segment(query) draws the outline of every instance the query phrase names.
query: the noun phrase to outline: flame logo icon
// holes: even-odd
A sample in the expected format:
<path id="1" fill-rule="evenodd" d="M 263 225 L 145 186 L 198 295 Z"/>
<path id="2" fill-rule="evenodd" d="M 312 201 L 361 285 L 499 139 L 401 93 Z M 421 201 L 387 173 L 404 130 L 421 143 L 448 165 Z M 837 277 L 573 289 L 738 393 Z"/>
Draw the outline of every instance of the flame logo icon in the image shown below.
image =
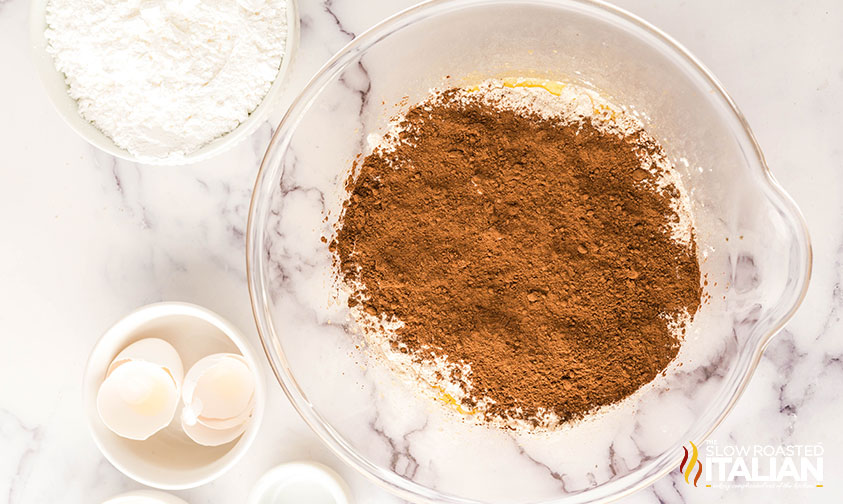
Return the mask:
<path id="1" fill-rule="evenodd" d="M 698 450 L 696 445 L 691 441 L 692 450 L 689 461 L 689 452 L 687 448 L 683 447 L 684 452 L 684 456 L 680 466 L 680 471 L 684 473 L 684 478 L 686 483 L 690 484 L 689 479 L 694 470 L 696 464 L 696 475 L 693 480 L 693 485 L 696 487 L 702 473 L 702 467 L 701 463 L 698 459 Z"/>

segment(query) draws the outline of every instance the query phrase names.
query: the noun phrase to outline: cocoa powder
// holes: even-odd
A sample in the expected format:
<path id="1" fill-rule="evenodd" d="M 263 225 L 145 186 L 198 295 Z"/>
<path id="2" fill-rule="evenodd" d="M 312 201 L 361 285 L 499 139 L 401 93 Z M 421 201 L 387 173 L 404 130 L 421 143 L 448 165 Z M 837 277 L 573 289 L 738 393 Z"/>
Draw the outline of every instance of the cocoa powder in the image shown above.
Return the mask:
<path id="1" fill-rule="evenodd" d="M 677 354 L 681 339 L 669 323 L 686 313 L 693 316 L 701 302 L 700 273 L 694 242 L 684 245 L 670 236 L 670 223 L 679 219 L 670 202 L 680 194 L 674 185 L 657 190 L 660 168 L 642 169 L 641 154 L 663 156 L 660 146 L 642 131 L 623 137 L 599 131 L 587 118 L 571 125 L 466 99 L 453 89 L 410 109 L 403 120 L 398 140 L 392 148 L 376 150 L 358 163 L 335 240 L 331 244 L 345 281 L 355 288 L 348 305 L 360 305 L 369 314 L 396 318 L 404 323 L 392 343 L 418 361 L 445 355 L 450 362 L 470 364 L 470 377 L 457 370 L 448 378 L 464 387 L 463 407 L 474 408 L 481 399 L 490 404 L 479 413 L 487 417 L 520 419 L 538 425 L 543 414 L 553 413 L 562 421 L 574 420 L 601 406 L 618 402 L 655 378 Z"/>

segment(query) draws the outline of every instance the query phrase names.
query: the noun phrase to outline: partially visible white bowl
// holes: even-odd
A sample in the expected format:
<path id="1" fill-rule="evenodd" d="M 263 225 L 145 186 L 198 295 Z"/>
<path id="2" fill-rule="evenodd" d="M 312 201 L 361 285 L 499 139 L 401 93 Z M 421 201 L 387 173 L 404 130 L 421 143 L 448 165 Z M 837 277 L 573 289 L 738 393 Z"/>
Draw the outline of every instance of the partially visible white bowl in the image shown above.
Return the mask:
<path id="1" fill-rule="evenodd" d="M 299 18 L 296 0 L 287 0 L 287 37 L 284 54 L 278 74 L 266 95 L 258 106 L 238 127 L 185 156 L 176 158 L 139 158 L 115 144 L 113 140 L 79 114 L 76 101 L 70 97 L 64 74 L 56 69 L 53 58 L 47 51 L 47 41 L 44 34 L 46 27 L 46 5 L 48 0 L 32 0 L 30 14 L 30 38 L 34 65 L 48 95 L 59 114 L 76 133 L 93 145 L 114 156 L 131 161 L 154 165 L 182 165 L 196 162 L 213 157 L 231 148 L 254 132 L 266 119 L 275 106 L 285 87 L 287 74 L 298 48 L 299 38 Z"/>
<path id="2" fill-rule="evenodd" d="M 335 471 L 325 465 L 313 462 L 299 461 L 279 465 L 265 473 L 253 487 L 247 500 L 247 504 L 301 503 L 340 504 L 349 504 L 351 500 L 350 491 L 347 485 Z"/>
<path id="3" fill-rule="evenodd" d="M 169 494 L 161 492 L 149 490 L 137 490 L 118 495 L 103 502 L 102 504 L 187 504 L 187 502 L 179 498 Z"/>
<path id="4" fill-rule="evenodd" d="M 242 458 L 257 436 L 265 408 L 266 389 L 260 361 L 240 331 L 220 316 L 202 307 L 185 303 L 168 302 L 147 305 L 127 315 L 105 332 L 93 349 L 87 364 L 83 385 L 85 414 L 95 443 L 108 461 L 127 476 L 147 486 L 171 490 L 191 488 L 210 482 L 224 473 Z M 143 441 L 132 440 L 120 437 L 107 428 L 98 415 L 96 404 L 97 393 L 110 363 L 121 350 L 137 340 L 153 336 L 167 341 L 173 345 L 180 355 L 186 370 L 202 357 L 215 353 L 228 352 L 241 354 L 255 374 L 255 411 L 243 434 L 232 442 L 216 447 L 200 446 L 188 438 L 180 428 L 179 412 L 169 426 Z"/>

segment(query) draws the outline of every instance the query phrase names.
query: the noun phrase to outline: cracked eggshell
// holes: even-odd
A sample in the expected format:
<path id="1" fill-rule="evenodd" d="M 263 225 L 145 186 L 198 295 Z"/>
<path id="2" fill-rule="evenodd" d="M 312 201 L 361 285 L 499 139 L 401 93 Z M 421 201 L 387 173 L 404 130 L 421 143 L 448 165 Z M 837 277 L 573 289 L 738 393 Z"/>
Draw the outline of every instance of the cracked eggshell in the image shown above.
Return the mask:
<path id="1" fill-rule="evenodd" d="M 159 365 L 141 360 L 129 360 L 114 369 L 102 383 L 99 388 L 96 400 L 97 411 L 104 424 L 116 434 L 122 437 L 135 440 L 145 440 L 168 425 L 173 420 L 178 405 L 179 393 L 170 373 Z"/>
<path id="2" fill-rule="evenodd" d="M 180 388 L 184 377 L 183 363 L 177 351 L 170 343 L 159 338 L 147 338 L 136 341 L 125 348 L 113 359 L 108 369 L 106 378 L 118 367 L 130 361 L 143 361 L 155 364 L 165 369 L 170 375 L 178 388 Z"/>
<path id="3" fill-rule="evenodd" d="M 238 415 L 234 417 L 222 419 L 211 418 L 203 416 L 194 417 L 197 423 L 199 423 L 214 429 L 229 429 L 247 422 L 253 415 L 254 411 L 254 406 L 252 403 L 247 410 L 245 410 Z"/>
<path id="4" fill-rule="evenodd" d="M 181 426 L 187 436 L 198 444 L 211 447 L 225 444 L 234 440 L 241 436 L 244 432 L 250 419 L 248 418 L 242 423 L 233 427 L 224 429 L 216 429 L 202 424 L 198 422 L 191 424 L 187 423 L 183 414 L 181 421 Z"/>
<path id="5" fill-rule="evenodd" d="M 182 399 L 185 405 L 182 414 L 183 423 L 189 425 L 202 424 L 208 428 L 229 430 L 237 428 L 249 420 L 253 413 L 254 407 L 255 380 L 254 373 L 244 358 L 240 354 L 222 353 L 210 355 L 200 360 L 189 369 L 185 377 L 182 392 Z"/>

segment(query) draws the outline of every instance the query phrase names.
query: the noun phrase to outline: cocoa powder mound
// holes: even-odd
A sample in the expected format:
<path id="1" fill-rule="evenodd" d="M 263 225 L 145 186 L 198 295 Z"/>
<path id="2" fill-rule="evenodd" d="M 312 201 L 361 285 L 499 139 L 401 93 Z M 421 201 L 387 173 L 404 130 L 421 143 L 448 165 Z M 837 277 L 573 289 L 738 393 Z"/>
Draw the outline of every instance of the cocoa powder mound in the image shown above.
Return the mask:
<path id="1" fill-rule="evenodd" d="M 335 240 L 331 243 L 342 276 L 354 290 L 348 305 L 361 305 L 368 314 L 394 317 L 404 323 L 392 344 L 420 360 L 446 355 L 449 362 L 470 364 L 470 377 L 455 371 L 449 379 L 464 386 L 463 407 L 474 408 L 481 399 L 491 400 L 481 415 L 541 424 L 539 417 L 549 411 L 565 422 L 627 397 L 662 372 L 678 352 L 681 336 L 671 329 L 669 320 L 696 312 L 701 299 L 700 272 L 694 244 L 684 245 L 671 238 L 669 224 L 679 219 L 670 202 L 680 194 L 674 185 L 656 191 L 659 168 L 641 169 L 641 153 L 662 156 L 661 148 L 643 132 L 622 137 L 599 131 L 587 118 L 572 125 L 495 107 L 450 90 L 410 109 L 402 121 L 399 139 L 392 148 L 377 149 L 357 164 Z"/>

